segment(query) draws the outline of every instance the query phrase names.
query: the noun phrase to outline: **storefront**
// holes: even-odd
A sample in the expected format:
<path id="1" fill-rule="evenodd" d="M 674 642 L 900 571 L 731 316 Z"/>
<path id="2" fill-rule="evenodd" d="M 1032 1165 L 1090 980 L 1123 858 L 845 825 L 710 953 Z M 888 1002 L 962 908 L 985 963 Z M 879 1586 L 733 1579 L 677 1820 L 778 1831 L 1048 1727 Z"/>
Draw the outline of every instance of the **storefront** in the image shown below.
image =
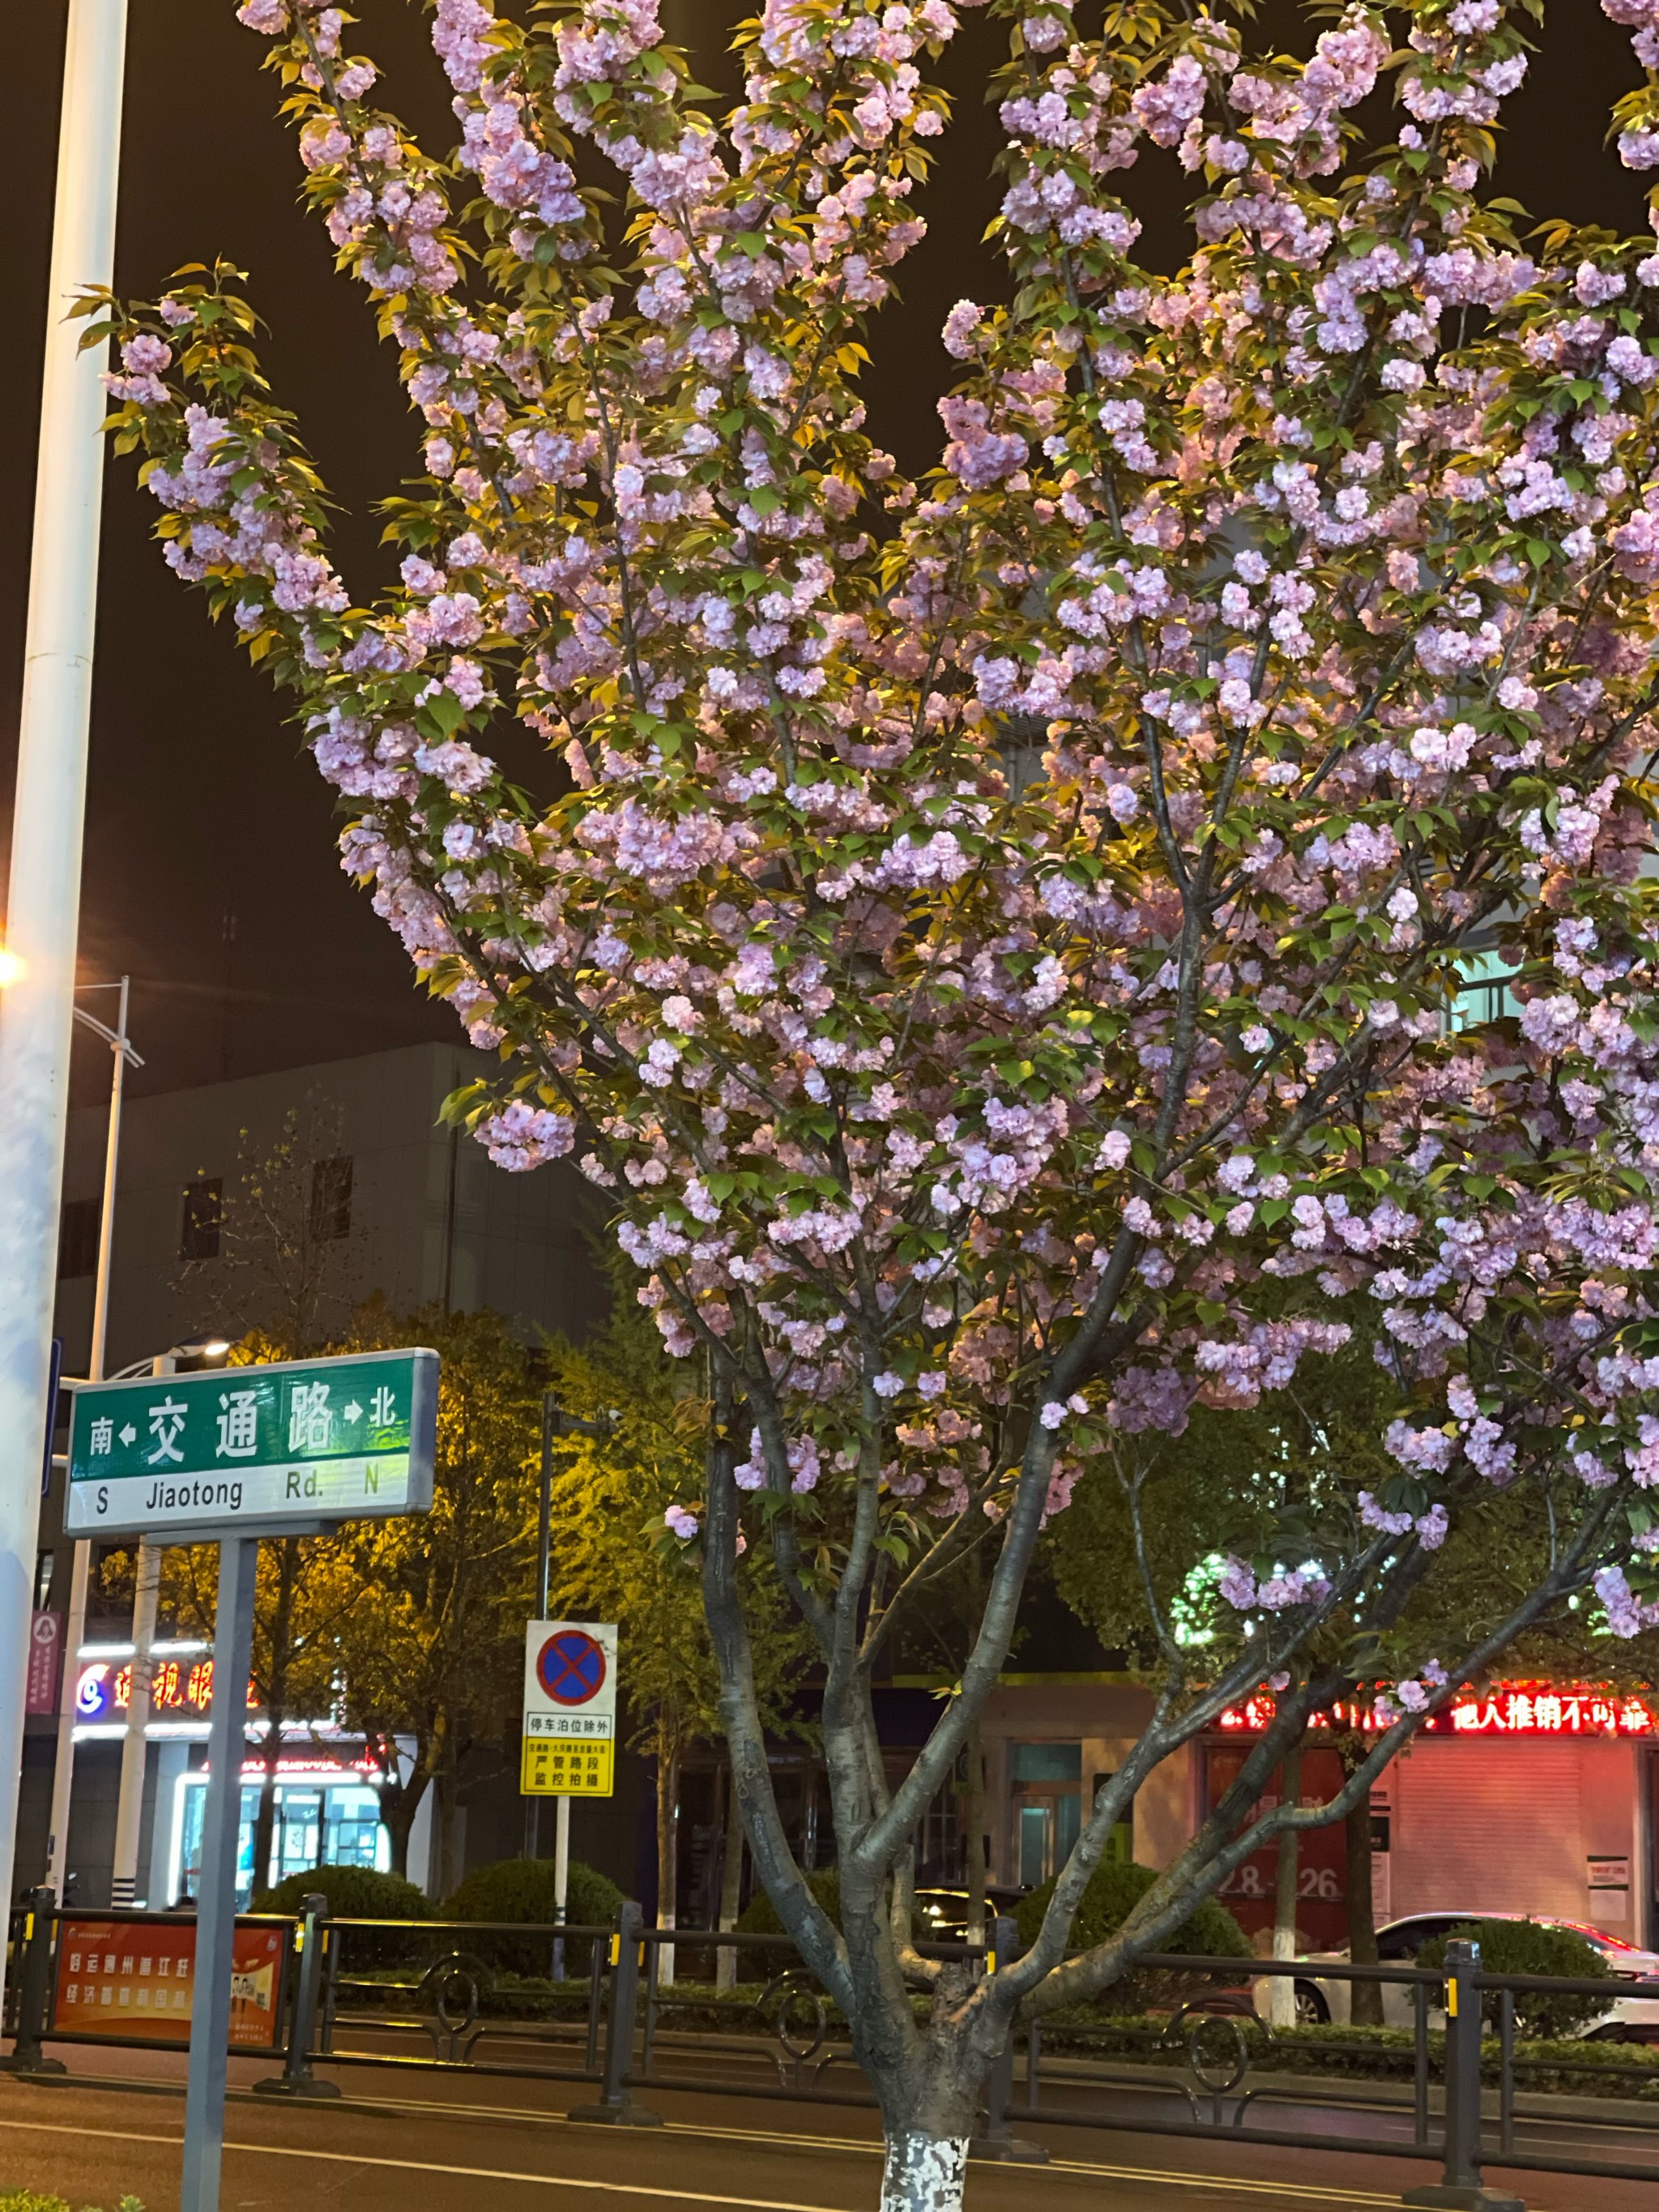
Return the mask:
<path id="1" fill-rule="evenodd" d="M 253 1843 L 264 1767 L 251 1753 L 242 1771 L 237 1900 L 244 1906 L 255 1891 L 321 1864 L 348 1864 L 387 1869 L 391 1846 L 380 1815 L 380 1770 L 363 1756 L 362 1739 L 343 1731 L 329 1718 L 290 1723 L 283 1728 L 269 1863 L 256 1880 Z M 208 1778 L 204 1767 L 214 1682 L 211 1650 L 203 1644 L 182 1642 L 155 1646 L 149 1718 L 146 1724 L 146 1810 L 139 1844 L 138 1895 L 155 1906 L 169 1905 L 198 1891 Z M 131 1646 L 88 1645 L 77 1655 L 75 1743 L 115 1747 L 125 1741 L 131 1692 Z M 262 1723 L 251 1711 L 250 1735 L 257 1740 Z"/>
<path id="2" fill-rule="evenodd" d="M 1373 1911 L 1377 1922 L 1427 1911 L 1540 1914 L 1588 1923 L 1633 1943 L 1659 1944 L 1659 1694 L 1629 1695 L 1534 1682 L 1503 1685 L 1455 1701 L 1384 1771 L 1371 1791 L 1369 1828 Z M 1006 1677 L 991 1698 L 984 1724 L 988 1798 L 988 1850 L 994 1881 L 1035 1886 L 1063 1863 L 1097 1787 L 1121 1762 L 1152 1714 L 1151 1693 L 1123 1675 Z M 1273 1707 L 1266 1698 L 1227 1711 L 1209 1735 L 1163 1763 L 1141 1787 L 1110 1848 L 1149 1867 L 1170 1865 L 1231 1784 Z M 1340 1822 L 1302 1832 L 1297 1850 L 1298 1931 L 1309 1949 L 1346 1943 L 1349 1905 L 1348 1828 Z M 1269 1845 L 1231 1873 L 1219 1896 L 1254 1939 L 1264 1941 L 1274 1913 L 1278 1850 Z M 1313 1731 L 1304 1750 L 1298 1797 L 1323 1804 L 1340 1788 L 1343 1767 L 1329 1728 Z M 1258 1804 L 1277 1803 L 1281 1780 L 1274 1776 Z"/>
<path id="3" fill-rule="evenodd" d="M 264 1880 L 254 1882 L 254 1839 L 264 1769 L 251 1762 L 243 1769 L 237 1874 L 237 1903 L 245 1907 L 254 1890 L 322 1865 L 352 1865 L 386 1870 L 390 1865 L 389 1844 L 381 1820 L 374 1771 L 365 1763 L 356 1766 L 286 1755 L 280 1760 L 270 1860 Z M 208 1776 L 200 1770 L 181 1773 L 175 1778 L 166 1854 L 167 1900 L 198 1894 Z"/>
<path id="4" fill-rule="evenodd" d="M 1638 1945 L 1659 1938 L 1659 1877 L 1655 1814 L 1659 1801 L 1659 1698 L 1532 1682 L 1504 1685 L 1462 1698 L 1430 1723 L 1380 1778 L 1371 1798 L 1373 1911 L 1377 1923 L 1425 1911 L 1544 1915 L 1587 1923 Z M 1311 1948 L 1347 1939 L 1347 1853 L 1342 1826 L 1304 1832 L 1300 1844 L 1298 1927 Z M 1264 1701 L 1229 1711 L 1204 1751 L 1205 1802 L 1213 1802 L 1272 1710 Z M 1271 1924 L 1277 1850 L 1271 1848 L 1244 1863 L 1222 1894 L 1249 1930 Z M 1304 1756 L 1301 1797 L 1325 1802 L 1340 1783 L 1340 1764 L 1327 1735 L 1313 1736 Z"/>

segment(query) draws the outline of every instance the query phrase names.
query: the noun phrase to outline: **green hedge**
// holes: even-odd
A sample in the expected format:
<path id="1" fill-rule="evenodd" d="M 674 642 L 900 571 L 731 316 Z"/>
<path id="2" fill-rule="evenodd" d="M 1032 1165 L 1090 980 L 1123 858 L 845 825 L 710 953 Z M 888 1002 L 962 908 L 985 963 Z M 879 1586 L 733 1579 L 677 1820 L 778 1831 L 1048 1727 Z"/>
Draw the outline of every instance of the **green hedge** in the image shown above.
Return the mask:
<path id="1" fill-rule="evenodd" d="M 1103 1861 L 1086 1885 L 1067 1943 L 1068 1951 L 1083 1952 L 1110 1938 L 1159 1878 L 1157 1870 L 1130 1862 Z M 1159 1952 L 1223 1959 L 1250 1958 L 1250 1944 L 1236 1918 L 1212 1899 L 1200 1902 L 1187 1920 L 1157 1943 Z M 1146 1969 L 1131 1969 L 1109 1990 L 1115 2013 L 1134 2014 L 1176 2004 L 1193 1991 L 1193 1978 Z M 1056 1884 L 1052 1880 L 1020 1899 L 1014 1914 L 1024 1945 L 1034 1942 Z"/>
<path id="2" fill-rule="evenodd" d="M 275 1887 L 255 1894 L 250 1908 L 254 1912 L 298 1914 L 307 1893 L 319 1893 L 327 1899 L 331 1917 L 416 1921 L 434 1917 L 432 1903 L 416 1885 L 395 1875 L 358 1866 L 330 1864 L 289 1875 Z"/>
<path id="3" fill-rule="evenodd" d="M 517 1857 L 473 1869 L 443 1905 L 444 1918 L 472 1923 L 502 1922 L 551 1926 L 556 1915 L 555 1866 L 551 1860 Z M 609 1878 L 586 1864 L 572 1860 L 568 1869 L 566 1920 L 574 1925 L 611 1926 L 623 1901 L 623 1891 Z M 549 1962 L 549 1938 L 521 1939 L 483 1936 L 473 1947 L 478 1956 L 501 1972 L 534 1977 L 545 1974 Z M 566 1972 L 584 1976 L 589 1972 L 591 1944 L 587 1939 L 571 1938 L 567 1944 Z"/>
<path id="4" fill-rule="evenodd" d="M 45 2195 L 28 2191 L 0 2191 L 0 2212 L 72 2212 L 66 2200 L 55 2196 Z M 118 2212 L 144 2212 L 139 2198 L 129 2194 L 118 2200 Z M 83 2208 L 83 2212 L 93 2212 L 93 2208 Z"/>
<path id="5" fill-rule="evenodd" d="M 782 1935 L 782 1923 L 768 1893 L 758 1888 L 736 1924 L 739 1932 L 757 1935 Z M 831 1867 L 813 1871 L 805 1877 L 810 1893 L 837 1928 L 842 1924 L 838 1869 Z"/>
<path id="6" fill-rule="evenodd" d="M 1422 1948 L 1417 1964 L 1434 1969 L 1443 1966 L 1447 1941 L 1462 1939 L 1480 1943 L 1482 1970 L 1495 1974 L 1583 1980 L 1612 1978 L 1603 1954 L 1583 1937 L 1565 1929 L 1522 1920 L 1471 1920 Z M 1515 2009 L 1518 2032 L 1533 2039 L 1560 2039 L 1588 2026 L 1607 2009 L 1607 2002 L 1598 1997 L 1536 1991 L 1515 1992 Z M 1488 2026 L 1497 2026 L 1502 1993 L 1489 1990 L 1483 1995 L 1483 2011 Z"/>

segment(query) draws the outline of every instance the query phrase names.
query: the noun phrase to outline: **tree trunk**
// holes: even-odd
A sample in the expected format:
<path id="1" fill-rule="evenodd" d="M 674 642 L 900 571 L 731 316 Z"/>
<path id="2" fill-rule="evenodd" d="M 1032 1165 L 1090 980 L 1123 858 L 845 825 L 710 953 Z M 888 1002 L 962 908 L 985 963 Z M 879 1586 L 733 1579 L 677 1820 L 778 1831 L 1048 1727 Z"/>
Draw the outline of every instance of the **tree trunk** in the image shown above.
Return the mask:
<path id="1" fill-rule="evenodd" d="M 680 1751 L 678 1741 L 665 1722 L 659 1720 L 658 1732 L 657 1785 L 658 1928 L 672 1929 L 676 1925 L 678 1890 L 678 1838 Z M 658 1948 L 658 1985 L 672 1986 L 674 1978 L 674 1946 L 666 1943 Z"/>
<path id="2" fill-rule="evenodd" d="M 986 1792 L 984 1753 L 980 1722 L 976 1715 L 970 1727 L 965 1749 L 966 1768 L 965 1801 L 967 1908 L 965 1941 L 980 1944 L 985 1941 L 988 1875 L 985 1850 Z"/>
<path id="3" fill-rule="evenodd" d="M 1371 1822 L 1368 1791 L 1346 1813 L 1345 1825 L 1350 1958 L 1355 1965 L 1375 1965 L 1378 1958 L 1372 1881 Z M 1383 2024 L 1382 1985 L 1375 1982 L 1357 1982 L 1352 1984 L 1352 2024 L 1379 2027 Z"/>
<path id="4" fill-rule="evenodd" d="M 264 1771 L 255 1820 L 252 1850 L 252 1886 L 255 1895 L 282 1878 L 279 1866 L 273 1879 L 270 1864 L 275 1822 L 280 1721 L 269 1711 L 263 1753 Z"/>
<path id="5" fill-rule="evenodd" d="M 446 1741 L 441 1770 L 435 1778 L 437 1790 L 439 1888 L 441 1898 L 448 1898 L 458 1885 L 455 1845 L 455 1821 L 457 1790 L 457 1763 Z"/>
<path id="6" fill-rule="evenodd" d="M 270 1630 L 264 1697 L 266 1726 L 262 1751 L 264 1771 L 255 1822 L 252 1855 L 253 1889 L 256 1893 L 273 1883 L 270 1864 L 283 1726 L 287 1717 L 289 1650 L 298 1569 L 297 1539 L 288 1538 L 276 1543 L 276 1588 Z M 282 1869 L 278 1867 L 274 1879 L 281 1880 Z"/>
<path id="7" fill-rule="evenodd" d="M 1278 1841 L 1273 1955 L 1275 1960 L 1294 1959 L 1297 1954 L 1297 1911 L 1298 1899 L 1299 1854 L 1297 1832 L 1292 1829 L 1281 1832 Z M 1293 1978 L 1278 1975 L 1271 1980 L 1269 2017 L 1274 2028 L 1294 2027 L 1297 2017 Z M 1282 1802 L 1293 1806 L 1300 1802 L 1301 1747 L 1299 1744 L 1286 1753 L 1282 1768 Z"/>
<path id="8" fill-rule="evenodd" d="M 724 1932 L 734 1929 L 740 1912 L 743 1865 L 745 1844 L 738 1794 L 735 1765 L 728 1765 L 720 1892 L 717 1924 Z M 735 1987 L 738 1978 L 738 1952 L 734 1948 L 722 1948 L 717 1954 L 716 1986 L 726 1990 Z"/>
<path id="9" fill-rule="evenodd" d="M 965 2183 L 968 2137 L 938 2137 L 920 2130 L 888 2130 L 879 2212 L 961 2212 Z"/>

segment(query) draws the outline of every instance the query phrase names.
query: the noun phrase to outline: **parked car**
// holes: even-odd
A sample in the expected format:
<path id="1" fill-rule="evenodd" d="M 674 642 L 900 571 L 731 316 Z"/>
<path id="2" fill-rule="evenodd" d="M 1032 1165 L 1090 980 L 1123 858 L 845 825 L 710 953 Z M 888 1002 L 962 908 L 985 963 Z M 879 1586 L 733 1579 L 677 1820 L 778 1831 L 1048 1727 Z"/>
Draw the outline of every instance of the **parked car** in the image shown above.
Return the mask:
<path id="1" fill-rule="evenodd" d="M 1416 1914 L 1387 1923 L 1376 1934 L 1379 1964 L 1412 1966 L 1425 1945 L 1475 1921 L 1534 1919 L 1538 1924 L 1564 1929 L 1583 1939 L 1600 1953 L 1613 1976 L 1627 1980 L 1659 1978 L 1659 1954 L 1638 1948 L 1589 1925 L 1551 1916 L 1468 1911 Z M 1348 2024 L 1352 1984 L 1345 1979 L 1322 1977 L 1315 1971 L 1321 1962 L 1348 1962 L 1350 1954 L 1346 1949 L 1308 1954 L 1309 1976 L 1295 1983 L 1298 2025 Z M 1607 2010 L 1577 2032 L 1587 2039 L 1659 2045 L 1659 1996 L 1611 1996 Z M 1413 1998 L 1410 1984 L 1382 1984 L 1384 2025 L 1409 2027 L 1413 2018 Z M 1267 1980 L 1256 1984 L 1256 2010 L 1265 2015 L 1267 2010 Z M 1433 2025 L 1442 2025 L 1443 2014 L 1436 2006 L 1430 2014 Z"/>

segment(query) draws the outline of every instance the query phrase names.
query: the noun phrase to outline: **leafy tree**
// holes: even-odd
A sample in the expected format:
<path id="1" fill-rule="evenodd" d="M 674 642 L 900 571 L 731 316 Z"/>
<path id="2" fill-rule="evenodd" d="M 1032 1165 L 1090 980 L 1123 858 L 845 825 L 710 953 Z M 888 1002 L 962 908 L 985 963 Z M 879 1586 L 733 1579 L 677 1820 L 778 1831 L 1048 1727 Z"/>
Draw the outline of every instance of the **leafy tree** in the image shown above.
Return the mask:
<path id="1" fill-rule="evenodd" d="M 360 1239 L 353 1233 L 349 1160 L 343 1158 L 343 1115 L 337 1103 L 313 1086 L 301 1105 L 288 1109 L 274 1138 L 264 1144 L 246 1127 L 240 1132 L 237 1167 L 222 1196 L 216 1255 L 181 1264 L 177 1288 L 193 1301 L 199 1329 L 240 1338 L 230 1364 L 253 1364 L 316 1356 L 344 1321 L 359 1288 Z M 320 1586 L 319 1541 L 283 1536 L 260 1545 L 252 1689 L 266 1720 L 259 1752 L 264 1771 L 252 1839 L 256 1882 L 262 1881 L 270 1865 L 283 1729 L 292 1718 L 331 1710 L 330 1686 L 315 1656 L 346 1595 L 335 1583 L 319 1615 L 307 1601 L 307 1590 Z M 195 1547 L 164 1554 L 161 1595 L 190 1633 L 211 1638 L 216 1617 L 216 1549 Z"/>
<path id="2" fill-rule="evenodd" d="M 344 1717 L 364 1733 L 382 1771 L 380 1801 L 396 1871 L 406 1875 L 410 1832 L 422 1796 L 435 1786 L 440 1889 L 455 1887 L 454 1817 L 461 1764 L 474 1746 L 499 1744 L 520 1706 L 524 1626 L 533 1562 L 534 1474 L 539 1413 L 538 1360 L 494 1312 L 449 1313 L 433 1306 L 399 1316 L 374 1300 L 358 1312 L 339 1349 L 354 1352 L 416 1343 L 437 1350 L 441 1362 L 434 1501 L 430 1514 L 349 1525 L 318 1577 L 339 1595 L 331 1650 Z M 398 1737 L 413 1743 L 407 1759 L 398 1749 Z"/>
<path id="3" fill-rule="evenodd" d="M 581 1346 L 557 1343 L 550 1352 L 549 1379 L 561 1407 L 580 1425 L 560 1437 L 552 1475 L 550 1601 L 556 1616 L 617 1620 L 627 1710 L 634 1723 L 632 1745 L 655 1760 L 659 1925 L 674 1925 L 678 1878 L 678 1826 L 681 1763 L 688 1747 L 720 1735 L 719 1670 L 704 1619 L 701 1587 L 664 1520 L 700 1475 L 708 1411 L 707 1399 L 687 1389 L 686 1370 L 665 1356 L 659 1336 L 634 1306 L 619 1301 L 605 1328 Z M 811 1640 L 772 1574 L 750 1577 L 744 1596 L 761 1724 L 775 1737 L 799 1733 L 793 1708 Z"/>
<path id="4" fill-rule="evenodd" d="M 996 0 L 1008 304 L 953 309 L 941 468 L 915 484 L 873 441 L 859 383 L 869 323 L 918 237 L 955 11 L 941 0 L 774 0 L 739 33 L 740 99 L 719 117 L 645 0 L 576 0 L 527 26 L 475 0 L 437 0 L 433 31 L 465 134 L 452 161 L 427 153 L 372 99 L 376 73 L 314 0 L 243 0 L 288 88 L 314 204 L 374 303 L 426 428 L 423 478 L 389 513 L 405 557 L 397 587 L 356 601 L 327 557 L 328 506 L 290 418 L 266 396 L 235 271 L 187 270 L 153 307 L 96 301 L 122 345 L 116 442 L 143 448 L 170 557 L 297 699 L 319 765 L 353 808 L 344 859 L 501 1071 L 453 1109 L 512 1170 L 582 1149 L 671 1348 L 708 1363 L 704 1474 L 667 1523 L 699 1553 L 745 1829 L 785 1927 L 842 2008 L 884 2113 L 887 2208 L 957 2207 L 976 2092 L 1019 2004 L 1061 2005 L 1108 1989 L 1265 1840 L 1344 1814 L 1420 1722 L 1569 1595 L 1591 1592 L 1619 1634 L 1659 1622 L 1653 1139 L 1659 1066 L 1650 682 L 1659 426 L 1650 241 L 1555 225 L 1532 258 L 1481 181 L 1527 44 L 1504 0 L 1357 0 L 1299 56 L 1244 48 L 1254 11 L 1152 0 L 1075 20 L 1066 0 Z M 917 1953 L 906 1904 L 915 1841 L 1002 1668 L 1038 1539 L 1090 1462 L 1206 1407 L 1245 1413 L 1346 1340 L 1342 1300 L 1374 1294 L 1394 1388 L 1387 1475 L 1266 1524 L 1170 1616 L 1148 1604 L 1155 1714 L 1092 1811 L 1025 1955 L 991 1978 Z M 1190 1844 L 1105 1942 L 1067 1957 L 1074 1913 L 1133 1790 L 1244 1690 L 1279 1675 L 1279 1711 Z M 818 1646 L 841 1928 L 814 1901 L 778 1816 L 742 1590 L 764 1553 Z M 983 1541 L 994 1556 L 960 1689 L 896 1788 L 879 1760 L 871 1686 L 890 1638 L 929 1578 Z M 1478 1528 L 1519 1499 L 1547 1532 L 1542 1575 L 1486 1636 L 1437 1652 L 1407 1623 L 1453 1522 Z M 1388 1669 L 1384 1728 L 1331 1801 L 1246 1816 L 1309 1717 Z M 1142 265 L 1121 175 L 1149 142 L 1193 178 L 1194 253 L 1172 276 Z M 535 792 L 497 766 L 491 722 L 516 714 L 562 756 Z M 1623 160 L 1659 157 L 1659 74 L 1616 111 Z M 625 226 L 577 170 L 592 147 L 625 181 Z M 1368 143 L 1385 78 L 1405 115 Z"/>

